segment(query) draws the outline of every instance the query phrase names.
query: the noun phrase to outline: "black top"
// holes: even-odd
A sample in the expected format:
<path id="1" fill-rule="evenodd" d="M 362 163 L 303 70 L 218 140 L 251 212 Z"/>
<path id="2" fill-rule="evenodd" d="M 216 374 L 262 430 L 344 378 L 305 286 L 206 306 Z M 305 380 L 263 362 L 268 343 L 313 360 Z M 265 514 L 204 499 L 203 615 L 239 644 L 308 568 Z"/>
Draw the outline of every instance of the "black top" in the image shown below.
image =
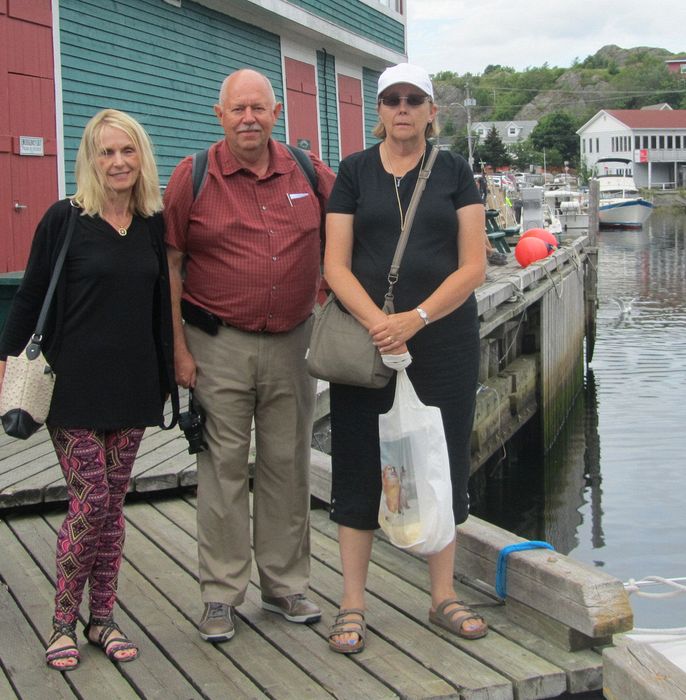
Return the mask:
<path id="1" fill-rule="evenodd" d="M 172 336 L 168 276 L 161 214 L 148 218 L 135 216 L 126 236 L 121 236 L 108 224 L 98 217 L 78 216 L 76 225 L 49 318 L 44 351 L 56 374 L 55 388 L 47 423 L 52 426 L 99 429 L 149 426 L 161 423 L 165 394 L 176 391 L 173 375 Z M 54 263 L 65 234 L 70 204 L 65 200 L 51 206 L 38 226 L 22 284 L 16 295 L 0 344 L 0 357 L 21 352 L 33 331 Z"/>
<path id="2" fill-rule="evenodd" d="M 418 208 L 400 268 L 399 281 L 395 288 L 395 308 L 397 312 L 413 309 L 428 297 L 458 265 L 457 235 L 458 231 L 456 209 L 471 204 L 481 204 L 481 199 L 468 164 L 461 156 L 441 150 L 438 155 Z M 384 296 L 388 288 L 387 276 L 401 229 L 399 209 L 392 175 L 383 170 L 378 144 L 342 160 L 334 188 L 328 203 L 328 212 L 354 214 L 353 233 L 352 272 L 379 307 L 383 305 Z M 419 164 L 400 180 L 398 189 L 404 215 L 407 211 L 420 168 Z M 431 147 L 427 143 L 426 160 Z"/>

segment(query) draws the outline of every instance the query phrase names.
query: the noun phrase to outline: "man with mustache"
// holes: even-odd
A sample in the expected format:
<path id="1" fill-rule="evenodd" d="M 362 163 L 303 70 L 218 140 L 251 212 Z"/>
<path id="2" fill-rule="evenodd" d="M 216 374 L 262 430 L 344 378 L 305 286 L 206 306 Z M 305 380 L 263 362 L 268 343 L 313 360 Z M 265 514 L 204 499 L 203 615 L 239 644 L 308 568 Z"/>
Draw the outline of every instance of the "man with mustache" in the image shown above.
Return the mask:
<path id="1" fill-rule="evenodd" d="M 313 153 L 307 153 L 316 174 L 316 189 L 286 146 L 270 137 L 282 108 L 267 77 L 253 70 L 241 69 L 224 79 L 215 112 L 226 137 L 208 149 L 206 177 L 199 189 L 193 175 L 193 157 L 184 158 L 172 174 L 164 198 L 174 322 L 176 382 L 191 389 L 206 416 L 204 430 L 208 450 L 198 454 L 198 543 L 200 584 L 204 610 L 199 626 L 200 637 L 209 642 L 227 641 L 235 634 L 235 608 L 243 602 L 251 571 L 248 458 L 254 421 L 256 454 L 253 490 L 253 540 L 263 607 L 299 624 L 319 620 L 321 610 L 305 596 L 309 581 L 309 465 L 315 382 L 308 374 L 305 359 L 311 328 L 311 316 L 320 280 L 322 216 L 335 176 Z"/>

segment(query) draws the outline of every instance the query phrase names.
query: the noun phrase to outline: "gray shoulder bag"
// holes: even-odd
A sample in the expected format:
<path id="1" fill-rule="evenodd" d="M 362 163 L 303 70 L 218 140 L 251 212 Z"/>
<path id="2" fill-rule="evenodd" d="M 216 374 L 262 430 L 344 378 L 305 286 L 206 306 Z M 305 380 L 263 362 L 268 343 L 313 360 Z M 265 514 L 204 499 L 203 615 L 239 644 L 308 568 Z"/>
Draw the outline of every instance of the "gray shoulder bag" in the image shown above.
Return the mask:
<path id="1" fill-rule="evenodd" d="M 381 388 L 387 385 L 394 371 L 385 365 L 366 328 L 352 315 L 341 309 L 332 292 L 323 305 L 315 313 L 315 319 L 307 359 L 309 373 L 313 376 L 330 382 L 370 388 Z M 388 275 L 389 288 L 386 294 L 383 309 L 384 313 L 394 313 L 393 290 L 399 278 L 398 273 L 412 225 L 415 213 L 438 153 L 438 148 L 434 146 L 424 166 L 421 170 L 410 202 Z"/>

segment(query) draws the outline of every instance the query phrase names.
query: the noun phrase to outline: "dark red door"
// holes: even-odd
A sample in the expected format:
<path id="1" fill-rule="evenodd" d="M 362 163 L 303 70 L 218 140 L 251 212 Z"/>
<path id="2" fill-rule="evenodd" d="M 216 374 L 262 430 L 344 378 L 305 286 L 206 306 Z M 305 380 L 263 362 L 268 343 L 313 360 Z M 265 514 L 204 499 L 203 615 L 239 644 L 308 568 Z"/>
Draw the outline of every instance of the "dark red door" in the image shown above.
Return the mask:
<path id="1" fill-rule="evenodd" d="M 291 58 L 285 58 L 286 86 L 286 102 L 288 122 L 288 142 L 293 145 L 300 145 L 320 156 L 320 148 L 318 135 L 316 74 L 314 66 Z"/>
<path id="2" fill-rule="evenodd" d="M 338 92 L 341 146 L 341 159 L 364 148 L 362 106 L 361 80 L 338 74 Z"/>
<path id="3" fill-rule="evenodd" d="M 35 227 L 47 208 L 58 197 L 55 121 L 54 73 L 52 38 L 51 0 L 0 0 L 0 167 L 6 176 L 0 178 L 0 271 L 24 270 Z"/>

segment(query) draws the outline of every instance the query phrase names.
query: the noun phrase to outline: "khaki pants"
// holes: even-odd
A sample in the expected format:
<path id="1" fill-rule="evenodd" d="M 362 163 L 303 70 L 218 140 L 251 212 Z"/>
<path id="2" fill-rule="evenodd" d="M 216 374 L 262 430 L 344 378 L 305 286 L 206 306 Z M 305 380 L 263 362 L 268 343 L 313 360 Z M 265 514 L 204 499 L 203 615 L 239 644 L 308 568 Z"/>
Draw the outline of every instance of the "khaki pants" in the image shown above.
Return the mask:
<path id="1" fill-rule="evenodd" d="M 251 428 L 254 417 L 256 457 L 253 497 L 253 533 L 255 556 L 262 592 L 270 597 L 306 592 L 309 580 L 309 476 L 311 435 L 316 381 L 307 374 L 305 355 L 309 342 L 312 321 L 308 320 L 292 331 L 281 334 L 262 334 L 221 327 L 217 336 L 211 336 L 192 326 L 185 327 L 188 345 L 198 367 L 195 395 L 206 413 L 205 437 L 210 449 L 198 455 L 198 534 L 199 574 L 203 601 L 239 605 L 244 599 L 251 571 L 248 465 Z"/>

